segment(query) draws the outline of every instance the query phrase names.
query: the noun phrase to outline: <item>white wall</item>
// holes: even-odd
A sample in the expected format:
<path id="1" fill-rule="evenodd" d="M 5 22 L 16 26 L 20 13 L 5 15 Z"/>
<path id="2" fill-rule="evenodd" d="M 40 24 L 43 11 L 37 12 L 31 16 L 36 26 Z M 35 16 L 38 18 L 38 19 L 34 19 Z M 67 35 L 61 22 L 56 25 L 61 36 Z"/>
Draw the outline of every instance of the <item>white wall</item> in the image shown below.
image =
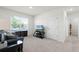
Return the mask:
<path id="1" fill-rule="evenodd" d="M 27 31 L 29 31 L 28 35 L 33 36 L 34 30 L 34 16 L 31 16 L 29 19 L 29 25 L 28 23 L 29 30 Z"/>
<path id="2" fill-rule="evenodd" d="M 39 24 L 43 24 L 45 26 L 46 32 L 46 37 L 49 38 L 54 39 L 59 41 L 64 42 L 64 41 L 68 35 L 68 25 L 67 27 L 68 24 L 65 16 L 64 15 L 64 11 L 62 10 L 53 10 L 48 12 L 47 12 L 39 15 L 35 17 L 35 25 Z"/>
<path id="3" fill-rule="evenodd" d="M 34 27 L 33 20 L 34 20 L 33 16 L 32 16 L 25 14 L 17 12 L 3 8 L 0 7 L 0 29 L 4 29 L 5 30 L 10 31 L 10 20 L 12 16 L 16 16 L 27 17 L 29 22 L 29 26 L 28 24 L 29 27 L 28 30 L 29 28 L 28 32 L 29 30 L 28 35 L 31 35 L 33 31 L 33 25 Z"/>

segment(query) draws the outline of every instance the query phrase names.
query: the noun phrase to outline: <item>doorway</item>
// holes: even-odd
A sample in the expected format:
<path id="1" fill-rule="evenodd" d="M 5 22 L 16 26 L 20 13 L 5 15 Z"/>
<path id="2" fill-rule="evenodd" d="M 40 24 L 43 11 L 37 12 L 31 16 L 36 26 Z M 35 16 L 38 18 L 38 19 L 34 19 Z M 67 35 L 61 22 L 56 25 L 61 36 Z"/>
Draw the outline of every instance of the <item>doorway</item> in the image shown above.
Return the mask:
<path id="1" fill-rule="evenodd" d="M 78 30 L 79 18 L 79 13 L 75 12 L 69 12 L 71 13 L 67 13 L 68 17 L 69 22 L 70 20 L 69 25 L 69 34 L 70 36 L 74 36 L 78 37 Z"/>

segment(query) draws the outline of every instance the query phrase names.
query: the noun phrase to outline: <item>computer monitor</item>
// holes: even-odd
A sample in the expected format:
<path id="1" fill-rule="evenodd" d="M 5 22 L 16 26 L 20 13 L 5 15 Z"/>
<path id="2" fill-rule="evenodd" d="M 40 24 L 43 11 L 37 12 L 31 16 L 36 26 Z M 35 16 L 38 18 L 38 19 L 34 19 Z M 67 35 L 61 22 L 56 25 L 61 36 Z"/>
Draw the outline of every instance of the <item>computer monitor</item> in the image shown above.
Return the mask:
<path id="1" fill-rule="evenodd" d="M 43 25 L 42 25 L 36 25 L 36 29 L 42 29 L 43 31 L 44 27 Z"/>

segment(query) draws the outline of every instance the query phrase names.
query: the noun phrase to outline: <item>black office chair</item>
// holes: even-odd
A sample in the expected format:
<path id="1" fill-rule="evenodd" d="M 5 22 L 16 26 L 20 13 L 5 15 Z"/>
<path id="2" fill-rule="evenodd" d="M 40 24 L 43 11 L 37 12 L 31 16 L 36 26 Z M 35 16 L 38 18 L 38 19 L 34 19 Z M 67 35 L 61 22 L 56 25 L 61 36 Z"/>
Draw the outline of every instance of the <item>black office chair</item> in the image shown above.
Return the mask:
<path id="1" fill-rule="evenodd" d="M 45 38 L 45 30 L 43 25 L 37 25 L 36 29 L 33 35 L 35 37 L 41 38 L 41 39 Z"/>

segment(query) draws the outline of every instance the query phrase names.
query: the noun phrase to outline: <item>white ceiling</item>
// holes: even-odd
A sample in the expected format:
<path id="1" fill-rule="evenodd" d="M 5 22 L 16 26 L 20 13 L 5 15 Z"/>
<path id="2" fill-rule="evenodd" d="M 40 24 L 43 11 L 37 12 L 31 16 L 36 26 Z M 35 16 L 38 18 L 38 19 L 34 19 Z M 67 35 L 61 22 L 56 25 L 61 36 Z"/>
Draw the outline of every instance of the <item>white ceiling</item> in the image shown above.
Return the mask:
<path id="1" fill-rule="evenodd" d="M 15 11 L 28 14 L 29 15 L 37 15 L 48 11 L 60 8 L 79 8 L 79 7 L 74 7 L 62 6 L 33 6 L 32 10 L 31 8 L 30 10 L 29 6 L 5 6 L 2 8 L 5 8 Z"/>
<path id="2" fill-rule="evenodd" d="M 59 8 L 54 6 L 53 7 L 51 6 L 33 6 L 32 10 L 31 8 L 30 10 L 29 6 L 4 6 L 4 8 L 8 8 L 8 9 L 20 12 L 25 13 L 31 15 L 37 15 L 42 13 L 45 12 L 49 11 L 56 8 Z"/>

